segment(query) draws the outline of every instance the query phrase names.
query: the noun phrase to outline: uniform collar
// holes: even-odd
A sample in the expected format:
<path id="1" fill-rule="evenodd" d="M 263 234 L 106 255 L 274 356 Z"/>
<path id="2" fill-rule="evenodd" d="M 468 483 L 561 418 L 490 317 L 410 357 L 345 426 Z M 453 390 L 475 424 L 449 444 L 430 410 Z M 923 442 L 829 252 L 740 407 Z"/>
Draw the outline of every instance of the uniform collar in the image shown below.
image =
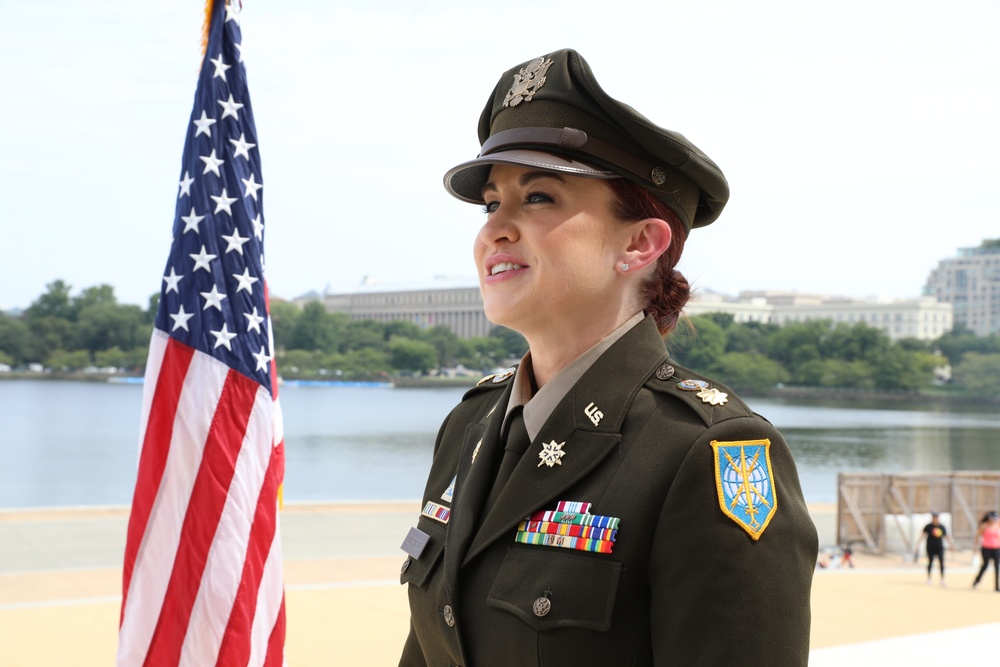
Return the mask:
<path id="1" fill-rule="evenodd" d="M 524 406 L 523 416 L 527 432 L 531 439 L 535 438 L 548 418 L 559 403 L 603 354 L 644 318 L 644 313 L 639 311 L 606 337 L 602 339 L 563 368 L 543 387 L 535 393 L 533 386 L 533 370 L 530 350 L 524 355 L 513 381 L 513 385 L 505 416 L 505 425 L 515 407 Z"/>
<path id="2" fill-rule="evenodd" d="M 481 524 L 462 559 L 465 564 L 490 544 L 504 535 L 525 517 L 565 491 L 603 461 L 621 442 L 621 429 L 629 407 L 638 392 L 667 357 L 663 341 L 659 334 L 654 318 L 646 317 L 630 327 L 626 327 L 616 341 L 586 368 L 548 416 L 514 469 L 509 480 L 492 506 L 481 519 Z M 542 467 L 538 459 L 546 447 L 555 447 L 567 455 L 555 466 Z M 529 407 L 537 400 L 537 395 L 528 402 Z M 499 439 L 499 428 L 495 437 Z"/>

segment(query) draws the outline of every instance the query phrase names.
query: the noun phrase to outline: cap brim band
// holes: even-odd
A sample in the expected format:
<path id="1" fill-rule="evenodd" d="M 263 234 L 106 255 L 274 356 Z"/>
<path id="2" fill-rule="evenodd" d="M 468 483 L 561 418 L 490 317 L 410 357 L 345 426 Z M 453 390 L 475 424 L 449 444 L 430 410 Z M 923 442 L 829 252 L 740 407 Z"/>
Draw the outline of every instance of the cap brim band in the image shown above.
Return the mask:
<path id="1" fill-rule="evenodd" d="M 482 190 L 488 179 L 491 166 L 495 164 L 510 164 L 590 178 L 608 179 L 621 177 L 616 173 L 598 168 L 575 160 L 545 152 L 525 149 L 512 149 L 485 155 L 458 165 L 447 172 L 444 177 L 444 186 L 449 193 L 460 200 L 477 204 L 483 204 Z"/>

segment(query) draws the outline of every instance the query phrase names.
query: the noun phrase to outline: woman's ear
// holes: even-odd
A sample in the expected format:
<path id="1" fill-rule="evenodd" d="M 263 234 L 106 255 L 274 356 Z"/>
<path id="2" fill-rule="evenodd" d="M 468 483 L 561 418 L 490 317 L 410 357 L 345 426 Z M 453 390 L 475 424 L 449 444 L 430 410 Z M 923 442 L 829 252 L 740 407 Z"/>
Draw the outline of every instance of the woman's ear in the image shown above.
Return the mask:
<path id="1" fill-rule="evenodd" d="M 621 265 L 627 265 L 630 270 L 637 270 L 654 263 L 669 248 L 672 238 L 672 231 L 667 221 L 657 218 L 647 218 L 630 224 L 631 231 L 626 249 L 621 261 Z"/>

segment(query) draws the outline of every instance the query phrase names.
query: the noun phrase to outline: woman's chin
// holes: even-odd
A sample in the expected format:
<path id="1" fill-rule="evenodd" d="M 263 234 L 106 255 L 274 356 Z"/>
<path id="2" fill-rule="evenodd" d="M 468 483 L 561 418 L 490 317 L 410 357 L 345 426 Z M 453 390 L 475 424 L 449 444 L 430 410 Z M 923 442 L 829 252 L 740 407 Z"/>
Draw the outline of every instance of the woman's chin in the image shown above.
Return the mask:
<path id="1" fill-rule="evenodd" d="M 520 332 L 519 325 L 524 319 L 526 309 L 522 304 L 500 303 L 494 300 L 484 300 L 484 311 L 487 318 L 493 324 Z"/>

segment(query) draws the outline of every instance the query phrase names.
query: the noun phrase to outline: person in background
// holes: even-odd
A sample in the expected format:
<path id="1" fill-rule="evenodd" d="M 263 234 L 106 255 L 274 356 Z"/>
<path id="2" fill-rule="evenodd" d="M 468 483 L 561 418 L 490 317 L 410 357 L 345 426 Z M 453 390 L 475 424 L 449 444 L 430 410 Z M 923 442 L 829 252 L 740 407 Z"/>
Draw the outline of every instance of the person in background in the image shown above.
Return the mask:
<path id="1" fill-rule="evenodd" d="M 950 546 L 954 550 L 955 546 L 950 535 L 948 535 L 946 527 L 941 523 L 939 513 L 931 512 L 931 521 L 923 528 L 922 535 L 926 542 L 926 551 L 928 559 L 927 574 L 927 585 L 932 584 L 932 570 L 934 559 L 937 558 L 939 565 L 941 587 L 945 585 L 944 550 L 944 541 L 947 540 Z M 919 552 L 919 541 L 914 556 L 916 560 Z"/>
<path id="2" fill-rule="evenodd" d="M 444 186 L 454 197 L 480 206 L 486 216 L 472 246 L 485 310 L 489 320 L 522 333 L 530 348 L 518 367 L 482 379 L 447 417 L 438 433 L 420 515 L 405 540 L 401 582 L 407 585 L 412 622 L 399 664 L 405 667 L 433 665 L 575 667 L 579 665 L 797 667 L 809 661 L 810 586 L 819 545 L 789 449 L 779 432 L 724 386 L 670 360 L 662 337 L 674 330 L 691 290 L 676 267 L 689 232 L 714 222 L 728 200 L 729 186 L 717 165 L 682 135 L 661 127 L 605 93 L 582 56 L 564 49 L 523 63 L 502 74 L 479 120 L 480 156 L 448 171 Z M 670 63 L 621 62 L 620 67 L 649 69 L 648 85 L 668 91 Z M 678 91 L 677 104 L 693 102 Z"/>
<path id="3" fill-rule="evenodd" d="M 995 591 L 1000 593 L 1000 514 L 994 511 L 988 513 L 980 524 L 974 543 L 980 545 L 982 561 L 981 567 L 972 585 L 974 589 L 980 582 L 991 561 L 993 562 L 994 568 Z"/>

